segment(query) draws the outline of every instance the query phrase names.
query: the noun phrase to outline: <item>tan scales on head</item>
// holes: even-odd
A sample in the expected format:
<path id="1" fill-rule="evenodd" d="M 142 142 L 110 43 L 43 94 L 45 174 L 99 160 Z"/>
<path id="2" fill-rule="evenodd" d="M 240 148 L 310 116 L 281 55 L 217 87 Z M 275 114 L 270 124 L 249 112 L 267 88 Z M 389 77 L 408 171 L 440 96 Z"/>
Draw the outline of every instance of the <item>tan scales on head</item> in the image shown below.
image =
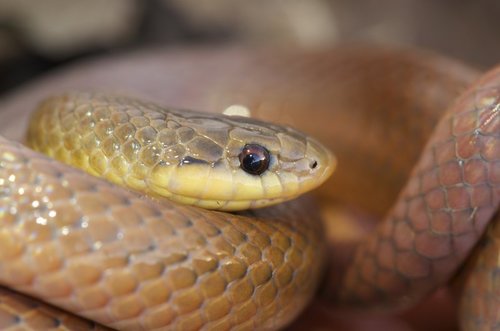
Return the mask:
<path id="1" fill-rule="evenodd" d="M 94 174 L 143 192 L 166 197 L 175 201 L 212 209 L 235 210 L 260 207 L 291 199 L 321 184 L 332 173 L 334 166 L 333 156 L 318 142 L 295 130 L 277 125 L 271 125 L 251 118 L 166 109 L 151 103 L 145 103 L 126 97 L 79 93 L 46 99 L 32 118 L 28 135 L 28 142 L 31 147 Z M 240 154 L 248 144 L 260 146 L 269 152 L 269 166 L 261 174 L 251 174 L 243 169 Z"/>

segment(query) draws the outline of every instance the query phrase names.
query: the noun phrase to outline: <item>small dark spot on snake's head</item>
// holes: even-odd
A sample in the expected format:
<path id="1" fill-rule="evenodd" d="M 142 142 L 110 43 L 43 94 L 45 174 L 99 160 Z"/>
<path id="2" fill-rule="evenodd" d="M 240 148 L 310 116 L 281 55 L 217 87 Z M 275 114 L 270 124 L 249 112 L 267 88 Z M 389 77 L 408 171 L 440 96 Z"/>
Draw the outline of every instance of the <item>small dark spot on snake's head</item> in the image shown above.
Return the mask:
<path id="1" fill-rule="evenodd" d="M 208 162 L 204 160 L 195 158 L 191 156 L 185 156 L 180 160 L 179 165 L 181 166 L 193 164 L 208 164 Z"/>

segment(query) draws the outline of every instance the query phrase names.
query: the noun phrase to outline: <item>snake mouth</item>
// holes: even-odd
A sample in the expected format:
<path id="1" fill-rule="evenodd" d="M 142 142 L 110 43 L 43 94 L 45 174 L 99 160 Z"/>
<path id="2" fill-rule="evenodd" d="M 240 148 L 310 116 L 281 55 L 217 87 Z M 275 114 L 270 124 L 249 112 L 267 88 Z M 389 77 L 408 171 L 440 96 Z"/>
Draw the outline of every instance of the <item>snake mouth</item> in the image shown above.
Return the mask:
<path id="1" fill-rule="evenodd" d="M 295 198 L 323 184 L 335 170 L 336 160 L 333 154 L 325 147 L 314 139 L 307 138 L 303 157 L 296 160 L 284 162 L 275 158 L 274 168 L 259 175 L 252 175 L 238 168 L 231 168 L 229 164 L 222 163 L 215 167 L 204 163 L 191 163 L 187 166 L 178 166 L 160 163 L 153 167 L 146 178 L 146 190 L 162 197 L 184 204 L 193 205 L 209 209 L 232 211 L 265 207 Z"/>
<path id="2" fill-rule="evenodd" d="M 319 152 L 314 158 L 304 159 L 310 169 L 304 172 L 297 172 L 286 170 L 268 171 L 260 176 L 254 176 L 239 170 L 229 171 L 224 167 L 212 167 L 205 164 L 192 164 L 180 167 L 163 165 L 159 165 L 153 168 L 146 180 L 147 190 L 159 196 L 181 203 L 211 209 L 231 211 L 264 207 L 295 198 L 317 187 L 327 180 L 334 170 L 335 166 L 335 157 L 323 147 L 319 149 L 311 147 L 311 149 Z"/>

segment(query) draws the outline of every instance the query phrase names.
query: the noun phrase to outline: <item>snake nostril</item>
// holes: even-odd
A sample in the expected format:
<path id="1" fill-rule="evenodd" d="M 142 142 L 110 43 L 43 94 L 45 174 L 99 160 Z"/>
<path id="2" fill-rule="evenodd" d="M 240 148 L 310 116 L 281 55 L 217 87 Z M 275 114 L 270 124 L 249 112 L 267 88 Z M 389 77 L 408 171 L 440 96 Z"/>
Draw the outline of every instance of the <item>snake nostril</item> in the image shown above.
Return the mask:
<path id="1" fill-rule="evenodd" d="M 318 163 L 316 160 L 314 160 L 310 163 L 310 167 L 311 169 L 315 169 L 317 167 Z"/>

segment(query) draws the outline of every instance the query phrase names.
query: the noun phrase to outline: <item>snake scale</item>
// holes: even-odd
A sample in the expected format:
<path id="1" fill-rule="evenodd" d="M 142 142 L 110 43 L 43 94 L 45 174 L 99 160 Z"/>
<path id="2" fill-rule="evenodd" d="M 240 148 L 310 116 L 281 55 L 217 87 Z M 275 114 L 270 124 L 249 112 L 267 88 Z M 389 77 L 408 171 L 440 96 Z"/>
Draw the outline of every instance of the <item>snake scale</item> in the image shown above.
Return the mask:
<path id="1" fill-rule="evenodd" d="M 112 60 L 98 60 L 55 75 L 14 94 L 2 104 L 0 131 L 8 137 L 20 140 L 27 115 L 42 98 L 66 89 L 102 89 L 134 92 L 176 107 L 219 112 L 230 104 L 242 104 L 252 110 L 252 116 L 291 125 L 315 136 L 334 152 L 339 161 L 335 174 L 316 193 L 317 200 L 324 205 L 331 199 L 360 207 L 378 216 L 387 215 L 373 235 L 358 249 L 354 259 L 339 282 L 331 282 L 328 274 L 320 290 L 324 297 L 346 304 L 381 309 L 408 307 L 450 279 L 476 246 L 465 273 L 460 316 L 462 328 L 467 330 L 490 329 L 498 324 L 497 284 L 498 236 L 494 220 L 498 211 L 500 178 L 500 69 L 493 69 L 480 78 L 477 72 L 458 63 L 426 52 L 356 47 L 346 47 L 328 51 L 286 51 L 204 50 L 139 53 Z M 19 295 L 2 289 L 1 322 L 36 326 L 72 329 L 74 325 L 97 328 L 102 326 L 67 315 L 60 318 L 48 317 L 50 312 L 60 317 L 61 311 L 38 303 L 12 303 Z M 241 327 L 276 328 L 288 323 L 307 301 L 287 299 L 290 308 L 279 304 L 279 298 L 257 286 L 251 301 L 267 299 L 270 310 L 257 310 L 262 320 L 249 315 Z M 282 208 L 306 219 L 315 217 L 309 208 L 288 203 L 261 211 L 264 217 L 272 217 L 276 223 L 285 222 L 275 211 Z M 109 189 L 111 184 L 93 185 L 94 179 L 86 179 L 73 186 L 103 198 L 89 203 L 91 209 L 103 204 L 106 194 L 94 194 Z M 135 206 L 119 217 L 125 221 L 142 210 L 148 200 L 122 197 L 117 199 Z M 65 286 L 53 288 L 63 292 L 78 281 L 85 282 L 96 275 L 82 270 Z M 225 304 L 228 315 L 240 322 L 249 311 Z M 216 314 L 212 326 L 236 329 L 240 326 Z M 121 294 L 138 287 L 130 281 L 111 281 Z M 131 299 L 114 314 L 133 314 L 138 309 Z M 27 150 L 21 158 L 62 167 L 54 161 L 31 156 Z M 202 328 L 199 318 L 190 316 L 183 328 Z M 192 277 L 187 273 L 172 277 L 171 281 L 192 284 Z M 40 263 L 49 269 L 58 262 L 40 253 Z M 172 315 L 160 314 L 149 323 L 166 323 Z M 303 278 L 318 279 L 321 267 L 306 269 L 313 274 Z M 108 316 L 91 309 L 87 316 L 104 319 Z M 69 168 L 58 168 L 57 175 L 71 177 Z M 300 223 L 304 231 L 318 233 L 318 228 Z M 125 322 L 114 327 L 138 328 L 137 324 Z M 45 285 L 64 283 L 63 279 L 47 279 Z M 235 282 L 231 279 L 223 289 L 227 295 Z M 236 266 L 226 276 L 241 276 Z M 128 261 L 118 259 L 108 263 L 130 265 Z M 180 305 L 197 306 L 199 302 L 187 300 Z M 282 320 L 276 306 L 285 307 Z M 139 274 L 150 275 L 159 270 L 147 270 Z M 191 224 L 187 229 L 208 230 Z M 132 243 L 141 246 L 141 234 Z M 14 280 L 21 283 L 27 279 L 17 275 Z M 5 238 L 6 242 L 16 246 L 16 240 Z M 1 142 L 8 150 L 12 143 Z M 106 301 L 93 292 L 92 297 Z M 160 216 L 153 213 L 147 220 Z M 280 277 L 272 273 L 273 281 Z M 56 292 L 52 302 L 57 304 Z"/>

